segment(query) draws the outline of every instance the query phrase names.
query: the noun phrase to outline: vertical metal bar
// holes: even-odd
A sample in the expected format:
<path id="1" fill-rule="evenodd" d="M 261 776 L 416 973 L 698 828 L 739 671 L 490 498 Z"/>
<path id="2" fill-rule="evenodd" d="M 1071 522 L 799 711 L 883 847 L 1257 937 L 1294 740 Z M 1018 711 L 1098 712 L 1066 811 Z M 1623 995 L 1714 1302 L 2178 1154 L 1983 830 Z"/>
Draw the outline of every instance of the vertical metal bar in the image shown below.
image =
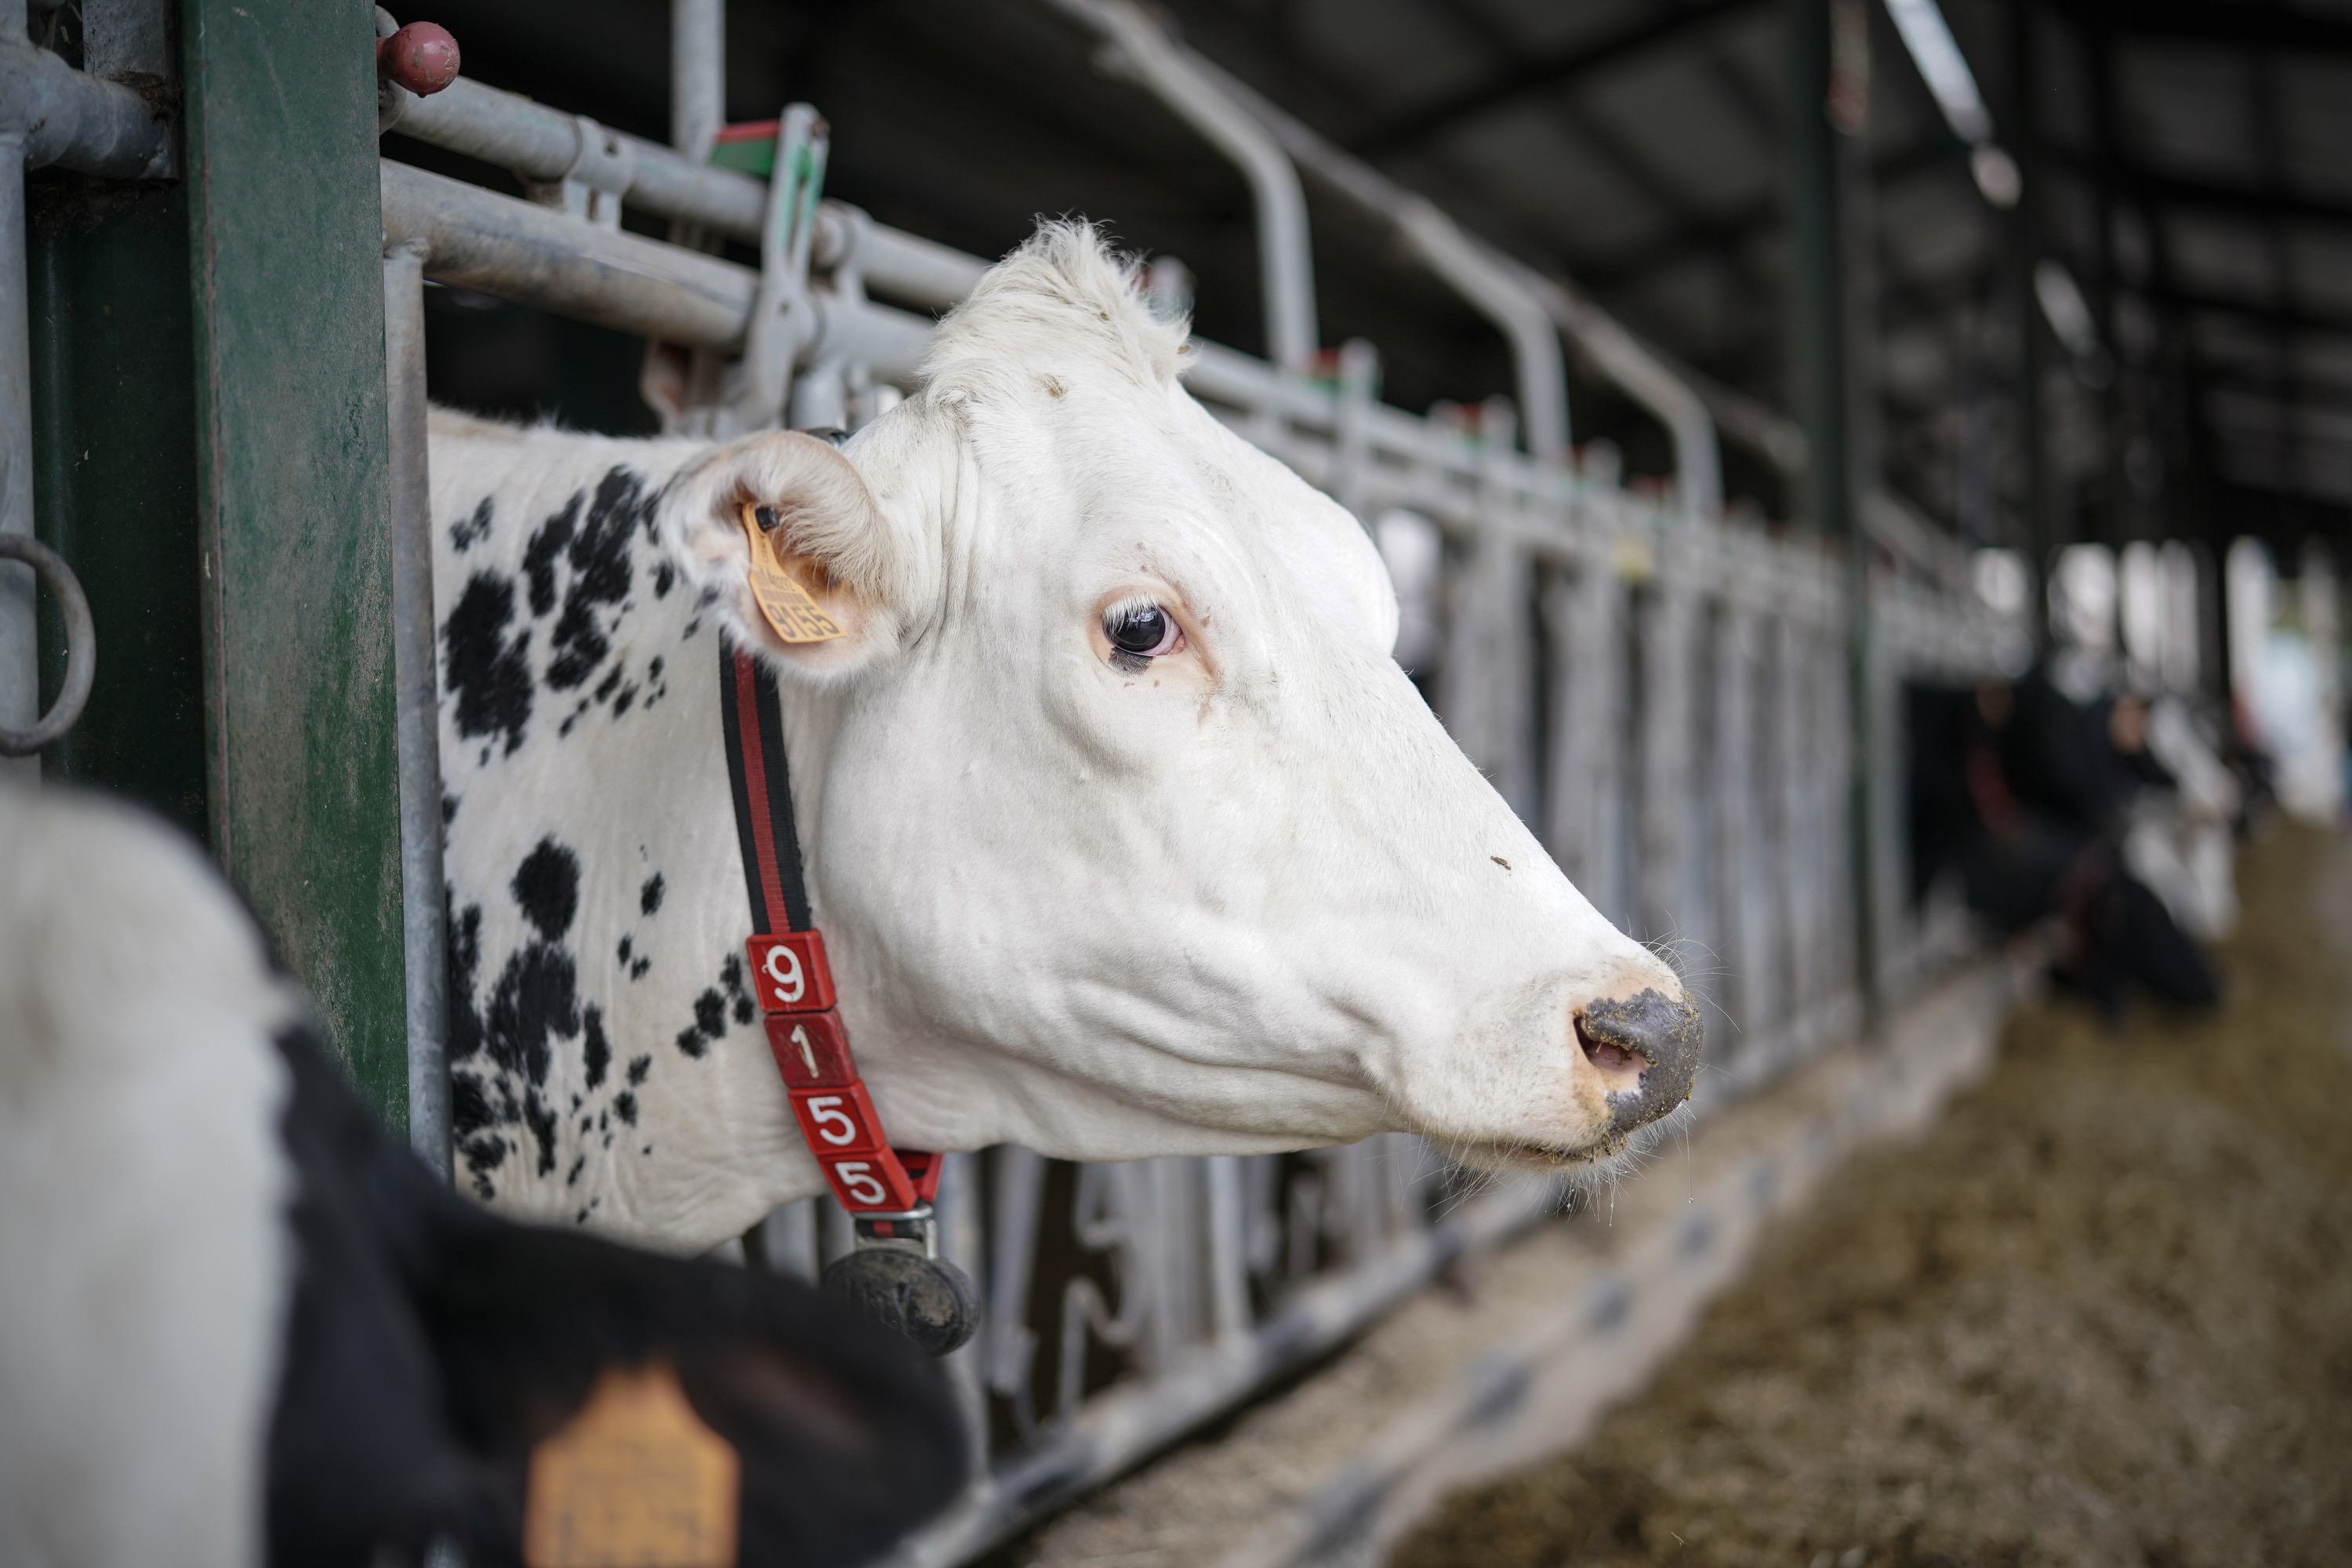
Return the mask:
<path id="1" fill-rule="evenodd" d="M 1716 985 L 1716 1003 L 1731 1025 L 1716 1058 L 1718 1064 L 1751 1047 L 1765 1025 L 1756 1003 L 1754 924 L 1749 915 L 1757 879 L 1753 875 L 1755 768 L 1753 651 L 1757 631 L 1753 612 L 1735 595 L 1726 602 L 1718 623 L 1712 678 L 1716 706 L 1711 774 L 1714 798 L 1715 913 L 1721 975 Z"/>
<path id="2" fill-rule="evenodd" d="M 1341 345 L 1339 356 L 1339 393 L 1334 436 L 1334 455 L 1330 493 L 1369 529 L 1372 521 L 1367 498 L 1371 459 L 1368 415 L 1376 393 L 1380 363 L 1376 348 L 1363 339 L 1350 339 Z"/>
<path id="3" fill-rule="evenodd" d="M 1005 1144 L 995 1151 L 991 1248 L 985 1289 L 986 1310 L 982 1331 L 987 1357 L 986 1385 L 1012 1404 L 1016 1424 L 1025 1435 L 1037 1425 L 1032 1381 L 1038 1337 L 1028 1322 L 1030 1298 L 1035 1266 L 1036 1242 L 1043 1214 L 1045 1159 L 1033 1151 Z"/>
<path id="4" fill-rule="evenodd" d="M 446 1038 L 446 985 L 441 777 L 438 763 L 436 647 L 425 346 L 423 246 L 409 243 L 385 255 L 383 267 L 393 515 L 393 629 L 407 1033 L 409 1131 L 411 1148 L 446 1181 L 451 1178 L 453 1152 Z"/>
<path id="5" fill-rule="evenodd" d="M 697 165 L 706 161 L 717 133 L 725 122 L 725 0 L 671 0 L 672 145 Z"/>
<path id="6" fill-rule="evenodd" d="M 1795 397 L 1809 443 L 1808 508 L 1815 528 L 1844 547 L 1847 716 L 1855 730 L 1849 742 L 1845 807 L 1857 970 L 1866 1007 L 1872 1005 L 1877 967 L 1870 773 L 1868 559 L 1856 502 L 1845 275 L 1848 252 L 1844 190 L 1856 153 L 1832 121 L 1832 12 L 1842 0 L 1796 0 L 1790 16 L 1790 236 Z"/>
<path id="7" fill-rule="evenodd" d="M 945 1163 L 935 1206 L 941 1255 L 968 1273 L 983 1302 L 988 1298 L 986 1244 L 980 1179 L 980 1155 L 969 1152 L 951 1152 L 941 1156 Z M 988 1420 L 984 1363 L 987 1341 L 977 1335 L 946 1358 L 945 1369 L 964 1419 L 976 1468 L 985 1468 L 988 1457 Z"/>
<path id="8" fill-rule="evenodd" d="M 1251 1327 L 1247 1278 L 1248 1266 L 1242 1159 L 1236 1156 L 1209 1156 L 1200 1163 L 1206 1190 L 1208 1271 L 1212 1330 L 1218 1342 L 1230 1344 L 1246 1337 Z"/>
<path id="9" fill-rule="evenodd" d="M 258 6 L 221 0 L 187 0 L 183 7 L 192 296 L 194 301 L 200 517 L 214 847 L 318 1006 L 325 1036 L 376 1112 L 394 1133 L 405 1133 L 407 1084 L 386 398 L 381 260 L 383 217 L 372 21 L 363 5 Z"/>
<path id="10" fill-rule="evenodd" d="M 855 1224 L 848 1212 L 834 1198 L 826 1196 L 812 1200 L 817 1206 L 819 1216 L 819 1272 L 853 1250 L 856 1243 Z"/>
<path id="11" fill-rule="evenodd" d="M 1493 398 L 1481 406 L 1479 446 L 1471 455 L 1479 478 L 1475 538 L 1460 591 L 1450 596 L 1439 708 L 1449 732 L 1517 813 L 1531 822 L 1538 815 L 1531 752 L 1531 654 L 1528 556 L 1511 536 L 1506 519 L 1526 501 L 1511 484 L 1514 412 L 1507 399 Z"/>
<path id="12" fill-rule="evenodd" d="M 1639 694 L 1643 795 L 1639 808 L 1640 866 L 1639 934 L 1651 941 L 1686 935 L 1683 898 L 1688 847 L 1687 794 L 1690 773 L 1692 645 L 1696 620 L 1696 601 L 1671 542 L 1665 542 L 1653 610 L 1643 625 L 1643 684 Z M 1680 954 L 1670 951 L 1667 956 L 1681 970 Z"/>
<path id="13" fill-rule="evenodd" d="M 816 1199 L 804 1199 L 778 1206 L 763 1221 L 765 1249 L 770 1270 L 814 1284 L 819 1277 Z"/>
<path id="14" fill-rule="evenodd" d="M 1555 642 L 1554 709 L 1548 772 L 1547 845 L 1589 901 L 1612 923 L 1622 923 L 1615 885 L 1618 863 L 1612 845 L 1619 675 L 1613 652 L 1622 588 L 1601 528 L 1588 516 L 1586 546 L 1578 558 L 1572 577 L 1555 579 L 1543 608 Z"/>
<path id="15" fill-rule="evenodd" d="M 2037 74 L 2032 37 L 2032 11 L 2027 0 L 2011 0 L 2008 11 L 2012 108 L 2007 117 L 2014 153 L 2023 177 L 2023 195 L 2008 216 L 2005 293 L 2020 334 L 2017 390 L 2018 434 L 2023 466 L 2021 549 L 2028 567 L 2028 628 L 2037 653 L 2049 646 L 2046 575 L 2057 542 L 2051 511 L 2047 434 L 2043 427 L 2042 380 L 2049 363 L 2047 326 L 2035 304 L 2032 277 L 2041 249 L 2037 110 L 2034 93 Z M 2156 247 L 2159 258 L 2168 255 L 2168 246 Z"/>
<path id="16" fill-rule="evenodd" d="M 0 134 L 0 532 L 32 535 L 35 526 L 34 509 L 25 175 L 26 142 L 21 133 Z M 14 562 L 0 565 L 0 727 L 29 731 L 39 717 L 38 647 L 34 577 L 31 568 Z M 37 756 L 0 760 L 0 778 L 32 783 L 39 778 L 40 762 Z M 26 25 L 24 0 L 0 0 L 0 26 L 12 38 L 22 38 Z"/>
<path id="17" fill-rule="evenodd" d="M 1275 137 L 1171 39 L 1160 23 L 1129 0 L 1054 0 L 1059 9 L 1110 43 L 1119 61 L 1145 86 L 1236 164 L 1250 187 L 1255 204 L 1266 331 L 1265 357 L 1294 375 L 1309 374 L 1319 343 L 1307 211 L 1297 171 Z"/>

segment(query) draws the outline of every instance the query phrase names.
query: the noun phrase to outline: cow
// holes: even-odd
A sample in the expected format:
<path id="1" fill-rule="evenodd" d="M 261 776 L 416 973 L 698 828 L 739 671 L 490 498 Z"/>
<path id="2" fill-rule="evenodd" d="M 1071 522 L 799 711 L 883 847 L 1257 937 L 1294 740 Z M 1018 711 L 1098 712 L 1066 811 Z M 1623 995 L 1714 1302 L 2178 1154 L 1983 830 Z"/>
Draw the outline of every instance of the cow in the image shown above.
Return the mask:
<path id="1" fill-rule="evenodd" d="M 966 1468 L 961 1426 L 941 1379 L 907 1343 L 795 1280 L 629 1249 L 572 1230 L 523 1228 L 452 1193 L 384 1134 L 319 1048 L 301 997 L 270 961 L 256 925 L 196 847 L 125 805 L 55 791 L 0 784 L 0 1563 L 75 1568 L 416 1563 L 437 1537 L 478 1563 L 518 1562 L 533 1453 L 611 1373 L 666 1377 L 737 1455 L 737 1540 L 744 1564 L 863 1563 L 950 1500 Z"/>
<path id="2" fill-rule="evenodd" d="M 839 447 L 808 434 L 621 439 L 436 414 L 430 437 L 450 948 L 450 1053 L 460 1182 L 505 1210 L 684 1248 L 712 1247 L 824 1183 L 795 1129 L 743 968 L 750 922 L 722 744 L 718 674 L 728 647 L 746 647 L 777 674 L 811 901 L 838 975 L 842 1014 L 890 1137 L 903 1147 L 966 1151 L 1004 1142 L 1081 1160 L 1290 1150 L 1410 1130 L 1475 1168 L 1602 1173 L 1689 1095 L 1700 1045 L 1696 1011 L 1669 967 L 1597 914 L 1448 736 L 1391 657 L 1398 605 L 1378 552 L 1351 514 L 1221 425 L 1183 389 L 1187 330 L 1148 310 L 1127 263 L 1085 224 L 1046 223 L 941 322 L 912 394 Z M 750 594 L 747 510 L 776 524 L 787 560 L 847 635 L 814 644 L 779 641 Z"/>

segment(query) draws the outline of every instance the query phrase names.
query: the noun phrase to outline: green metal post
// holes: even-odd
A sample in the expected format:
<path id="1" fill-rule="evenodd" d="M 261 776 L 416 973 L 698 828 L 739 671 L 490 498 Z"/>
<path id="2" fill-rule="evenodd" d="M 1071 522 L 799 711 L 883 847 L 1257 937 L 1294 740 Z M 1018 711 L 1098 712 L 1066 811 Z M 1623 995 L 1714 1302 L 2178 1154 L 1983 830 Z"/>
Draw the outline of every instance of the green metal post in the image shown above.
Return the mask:
<path id="1" fill-rule="evenodd" d="M 1853 47 L 1853 17 L 1845 17 L 1846 36 L 1841 46 L 1834 14 L 1846 0 L 1792 0 L 1789 15 L 1789 108 L 1788 262 L 1792 397 L 1810 446 L 1803 513 L 1824 535 L 1843 544 L 1848 613 L 1847 683 L 1851 744 L 1848 810 L 1857 984 L 1867 1015 L 1876 1017 L 1880 965 L 1872 767 L 1875 752 L 1867 543 L 1861 528 L 1856 485 L 1846 283 L 1847 241 L 1844 186 L 1853 175 L 1854 140 L 1832 123 L 1833 94 L 1846 94 L 1846 112 L 1856 112 L 1854 82 L 1835 80 L 1833 49 Z"/>
<path id="2" fill-rule="evenodd" d="M 359 0 L 184 0 L 183 17 L 209 787 L 213 845 L 318 1005 L 328 1037 L 388 1126 L 406 1127 L 402 887 L 395 763 L 388 448 L 372 5 Z"/>

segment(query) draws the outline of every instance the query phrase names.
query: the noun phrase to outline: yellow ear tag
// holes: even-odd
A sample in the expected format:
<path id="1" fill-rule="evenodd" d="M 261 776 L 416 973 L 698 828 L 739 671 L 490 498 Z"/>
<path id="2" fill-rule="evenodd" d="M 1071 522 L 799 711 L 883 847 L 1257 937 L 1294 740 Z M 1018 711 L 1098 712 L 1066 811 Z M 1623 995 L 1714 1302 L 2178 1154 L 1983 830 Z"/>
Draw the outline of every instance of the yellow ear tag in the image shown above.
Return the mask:
<path id="1" fill-rule="evenodd" d="M 736 1568 L 741 1464 L 733 1447 L 698 1417 L 668 1365 L 657 1361 L 637 1369 L 607 1369 L 572 1420 L 539 1444 L 529 1464 L 522 1557 L 528 1568 Z"/>
<path id="2" fill-rule="evenodd" d="M 782 566 L 769 536 L 760 530 L 752 503 L 745 502 L 739 510 L 747 536 L 751 558 L 750 581 L 754 596 L 773 633 L 786 644 L 815 643 L 846 636 L 845 629 L 822 608 L 805 587 Z"/>

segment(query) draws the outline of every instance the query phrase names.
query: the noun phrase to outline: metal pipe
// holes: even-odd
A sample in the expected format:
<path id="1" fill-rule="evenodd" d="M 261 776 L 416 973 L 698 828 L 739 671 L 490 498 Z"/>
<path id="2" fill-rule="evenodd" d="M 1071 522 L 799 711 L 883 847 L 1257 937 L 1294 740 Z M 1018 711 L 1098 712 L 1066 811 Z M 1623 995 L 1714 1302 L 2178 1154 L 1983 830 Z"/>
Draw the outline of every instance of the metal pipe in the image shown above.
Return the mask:
<path id="1" fill-rule="evenodd" d="M 21 138 L 21 155 L 10 160 L 10 168 L 29 169 L 58 165 L 93 175 L 131 179 L 165 178 L 173 173 L 171 124 L 131 89 L 77 71 L 54 52 L 33 46 L 25 35 L 21 3 L 5 7 L 19 18 L 13 26 L 0 14 L 0 119 L 10 134 Z"/>
<path id="2" fill-rule="evenodd" d="M 958 1510 L 903 1544 L 887 1561 L 895 1568 L 936 1568 L 968 1561 L 1060 1502 L 1078 1496 L 1239 1400 L 1251 1390 L 1308 1363 L 1386 1310 L 1454 1258 L 1511 1234 L 1558 1205 L 1559 1187 L 1548 1181 L 1520 1180 L 1503 1183 L 1433 1226 L 1408 1236 L 1346 1271 L 1320 1278 L 1300 1289 L 1255 1332 L 1221 1347 L 1198 1350 L 1152 1378 L 1129 1381 L 1087 1401 L 1035 1444 L 994 1470 Z"/>
<path id="3" fill-rule="evenodd" d="M 1195 68 L 1269 131 L 1291 159 L 1374 215 L 1393 224 L 1419 258 L 1501 331 L 1510 345 L 1525 437 L 1530 454 L 1549 464 L 1565 460 L 1570 441 L 1565 372 L 1556 327 L 1544 302 L 1528 286 L 1528 274 L 1470 235 L 1433 203 L 1397 185 L 1212 64 L 1194 55 Z"/>
<path id="4" fill-rule="evenodd" d="M 1527 319 L 1538 313 L 1550 322 L 1542 337 L 1566 331 L 1613 382 L 1667 426 L 1677 448 L 1677 479 L 1689 510 L 1703 516 L 1720 510 L 1720 464 L 1706 402 L 1655 353 L 1609 316 L 1560 284 L 1493 251 L 1423 197 L 1408 192 L 1204 59 L 1191 56 L 1197 69 L 1269 131 L 1296 163 L 1365 209 L 1393 223 L 1424 262 L 1496 323 L 1512 344 L 1529 449 L 1539 457 L 1550 443 L 1549 384 L 1561 385 L 1557 428 L 1564 448 L 1569 423 L 1562 373 L 1557 369 L 1557 344 L 1538 352 Z"/>
<path id="5" fill-rule="evenodd" d="M 1123 68 L 1239 165 L 1250 186 L 1256 210 L 1268 358 L 1296 375 L 1310 373 L 1318 345 L 1307 210 L 1296 170 L 1277 142 L 1193 53 L 1172 43 L 1160 26 L 1129 0 L 1052 0 L 1055 8 L 1109 45 L 1112 64 Z"/>
<path id="6" fill-rule="evenodd" d="M 561 182 L 582 161 L 584 133 L 613 142 L 630 172 L 623 199 L 653 214 L 704 224 L 736 238 L 757 241 L 765 198 L 765 184 L 740 174 L 689 161 L 669 147 L 604 127 L 463 77 L 440 93 L 410 100 L 391 129 L 511 171 L 529 184 Z"/>
<path id="7" fill-rule="evenodd" d="M 413 240 L 425 245 L 426 277 L 632 333 L 689 346 L 740 352 L 760 284 L 757 271 L 720 258 L 617 230 L 387 160 L 382 165 L 383 226 L 387 247 Z M 902 380 L 911 375 L 928 345 L 933 321 L 908 311 L 839 296 L 819 286 L 809 292 L 818 324 L 801 353 L 805 363 L 834 356 L 868 366 L 880 380 Z"/>
<path id="8" fill-rule="evenodd" d="M 875 223 L 862 213 L 841 203 L 827 201 L 820 206 L 812 265 L 826 272 L 855 264 L 864 290 L 926 308 L 944 310 L 966 299 L 990 264 L 944 245 Z"/>
<path id="9" fill-rule="evenodd" d="M 579 161 L 583 134 L 614 142 L 629 174 L 623 202 L 651 214 L 693 224 L 745 243 L 759 243 L 767 194 L 765 184 L 741 174 L 689 161 L 673 149 L 606 129 L 510 93 L 462 78 L 438 95 L 411 100 L 394 127 L 400 133 L 509 169 L 528 183 L 559 182 Z M 870 225 L 856 244 L 856 261 L 868 291 L 935 310 L 953 306 L 968 294 L 988 264 L 943 245 L 879 225 Z M 856 224 L 841 203 L 822 204 L 812 262 L 827 271 L 844 262 Z"/>
<path id="10" fill-rule="evenodd" d="M 93 686 L 95 668 L 95 630 L 89 602 L 74 573 L 62 557 L 27 534 L 0 530 L 0 560 L 12 560 L 32 567 L 37 581 L 44 579 L 58 605 L 68 657 L 58 693 L 49 710 L 28 729 L 0 723 L 0 759 L 29 759 L 64 736 L 79 720 Z"/>
<path id="11" fill-rule="evenodd" d="M 671 0 L 672 143 L 679 155 L 690 164 L 705 164 L 719 130 L 725 124 L 725 0 Z"/>
<path id="12" fill-rule="evenodd" d="M 21 131 L 0 129 L 0 533 L 32 537 L 34 527 L 25 176 L 26 138 Z M 33 731 L 38 718 L 37 633 L 34 573 L 29 565 L 0 565 L 0 729 L 21 732 Z M 0 759 L 0 779 L 38 782 L 38 757 Z M 23 0 L 0 0 L 0 27 L 21 38 L 26 25 Z"/>
<path id="13" fill-rule="evenodd" d="M 1554 279 L 1507 262 L 1516 269 L 1558 328 L 1570 335 L 1611 380 L 1667 427 L 1675 446 L 1677 481 L 1683 507 L 1689 514 L 1705 517 L 1719 514 L 1722 504 L 1721 464 L 1715 424 L 1703 397 L 1612 317 Z"/>
<path id="14" fill-rule="evenodd" d="M 520 201 L 393 162 L 381 165 L 385 245 L 419 241 L 425 247 L 425 274 L 437 280 L 499 295 L 602 325 L 694 346 L 730 349 L 740 344 L 757 285 L 756 272 L 715 258 L 623 232 L 601 228 L 551 208 Z"/>
<path id="15" fill-rule="evenodd" d="M 1391 216 L 1424 260 L 1503 331 L 1511 348 L 1528 452 L 1541 463 L 1563 464 L 1570 456 L 1570 420 L 1565 369 L 1559 331 L 1544 300 L 1528 287 L 1529 274 L 1506 261 L 1469 236 L 1434 205 L 1419 196 L 1400 193 L 1401 202 Z"/>
<path id="16" fill-rule="evenodd" d="M 438 714 L 423 297 L 426 247 L 409 237 L 385 252 L 383 268 L 392 480 L 392 554 L 396 764 L 402 860 L 410 1145 L 446 1183 L 452 1178 L 452 1130 L 446 1031 L 446 911 L 444 900 L 442 788 L 438 754 Z"/>

